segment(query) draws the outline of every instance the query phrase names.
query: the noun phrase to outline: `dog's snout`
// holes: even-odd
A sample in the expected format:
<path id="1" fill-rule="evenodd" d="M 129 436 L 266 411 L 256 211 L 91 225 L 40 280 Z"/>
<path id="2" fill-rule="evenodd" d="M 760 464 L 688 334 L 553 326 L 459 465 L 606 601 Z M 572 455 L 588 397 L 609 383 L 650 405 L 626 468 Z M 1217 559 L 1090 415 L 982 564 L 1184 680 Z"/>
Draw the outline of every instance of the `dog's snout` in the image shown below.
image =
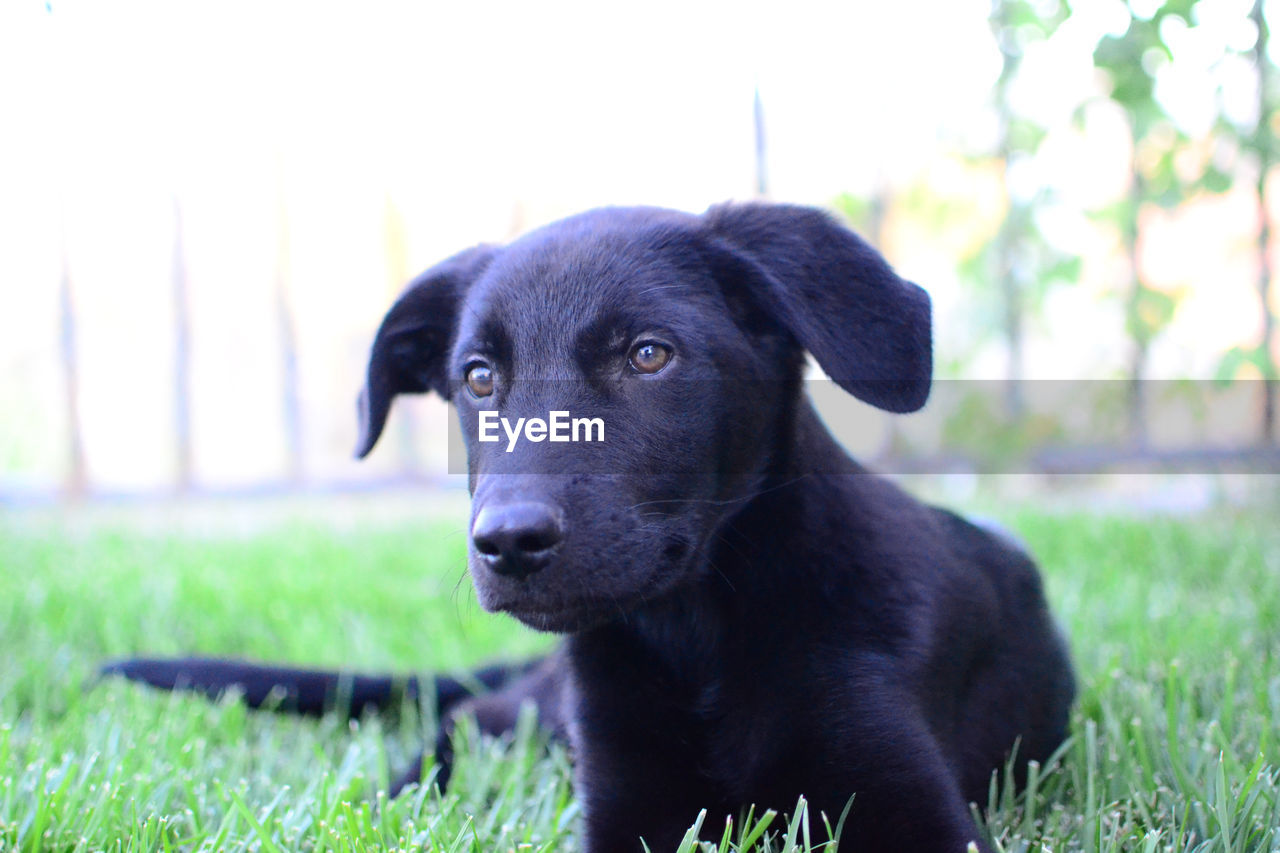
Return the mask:
<path id="1" fill-rule="evenodd" d="M 562 540 L 564 531 L 561 513 L 548 504 L 534 501 L 482 507 L 474 519 L 471 536 L 476 550 L 495 573 L 522 578 L 545 568 L 549 560 L 549 552 Z"/>

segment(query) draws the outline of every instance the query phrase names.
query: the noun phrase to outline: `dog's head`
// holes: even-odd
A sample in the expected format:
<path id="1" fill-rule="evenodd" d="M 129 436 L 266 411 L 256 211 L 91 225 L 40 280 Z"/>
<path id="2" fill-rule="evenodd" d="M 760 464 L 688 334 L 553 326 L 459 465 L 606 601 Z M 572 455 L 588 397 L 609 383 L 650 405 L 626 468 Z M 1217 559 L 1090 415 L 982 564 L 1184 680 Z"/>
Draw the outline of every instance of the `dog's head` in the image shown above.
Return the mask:
<path id="1" fill-rule="evenodd" d="M 573 631 L 621 617 L 707 570 L 704 549 L 715 531 L 790 453 L 806 349 L 840 386 L 866 402 L 897 413 L 918 410 L 928 395 L 931 370 L 930 308 L 925 291 L 899 278 L 874 249 L 821 211 L 785 205 L 747 204 L 719 206 L 699 216 L 654 209 L 601 209 L 541 228 L 504 247 L 480 246 L 456 255 L 412 281 L 387 314 L 375 339 L 360 404 L 359 456 L 372 450 L 396 394 L 435 391 L 455 403 L 466 442 L 473 505 L 469 565 L 481 604 L 544 630 Z"/>

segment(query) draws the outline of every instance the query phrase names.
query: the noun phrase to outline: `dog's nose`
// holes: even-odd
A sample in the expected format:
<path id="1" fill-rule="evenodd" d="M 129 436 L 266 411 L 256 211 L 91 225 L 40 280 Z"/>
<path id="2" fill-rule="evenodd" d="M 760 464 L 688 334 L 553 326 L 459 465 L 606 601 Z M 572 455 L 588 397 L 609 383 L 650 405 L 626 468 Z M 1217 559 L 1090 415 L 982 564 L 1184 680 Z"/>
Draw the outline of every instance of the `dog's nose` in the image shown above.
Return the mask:
<path id="1" fill-rule="evenodd" d="M 549 562 L 550 550 L 560 542 L 564 533 L 560 513 L 553 507 L 544 503 L 523 502 L 483 507 L 474 520 L 471 534 L 474 546 L 488 566 L 496 573 L 521 578 L 541 570 Z"/>

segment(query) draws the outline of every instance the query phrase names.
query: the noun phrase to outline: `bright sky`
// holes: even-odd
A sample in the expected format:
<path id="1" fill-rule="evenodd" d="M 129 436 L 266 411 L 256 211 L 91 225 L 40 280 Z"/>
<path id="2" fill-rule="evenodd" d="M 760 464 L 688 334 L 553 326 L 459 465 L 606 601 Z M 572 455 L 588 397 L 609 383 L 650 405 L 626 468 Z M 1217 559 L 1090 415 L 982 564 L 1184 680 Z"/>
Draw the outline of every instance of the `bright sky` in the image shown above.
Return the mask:
<path id="1" fill-rule="evenodd" d="M 365 348 L 390 295 L 404 277 L 452 252 L 596 205 L 644 203 L 695 210 L 754 192 L 752 97 L 758 87 L 766 109 L 771 195 L 780 200 L 826 204 L 839 194 L 947 169 L 937 158 L 958 139 L 981 145 L 994 127 L 984 110 L 1000 64 L 986 22 L 987 0 L 914 3 L 322 3 L 10 2 L 0 7 L 0 405 L 14 415 L 0 432 L 0 472 L 42 483 L 57 468 L 63 428 L 57 360 L 57 285 L 65 250 L 78 307 L 82 412 L 91 471 L 102 482 L 132 485 L 163 482 L 172 468 L 172 249 L 175 198 L 181 203 L 194 317 L 193 372 L 198 474 L 209 482 L 242 482 L 279 471 L 280 384 L 274 285 L 282 263 L 296 312 L 309 471 L 349 477 L 350 405 Z M 1029 57 L 1019 103 L 1051 125 L 1066 127 L 1073 106 L 1096 85 L 1088 53 L 1100 34 L 1123 23 L 1118 0 L 1081 0 L 1059 36 Z M 1110 193 L 1126 178 L 1110 133 L 1062 145 L 1047 177 L 1081 202 Z M 1200 32 L 1176 47 L 1187 68 L 1169 91 L 1188 125 L 1198 121 L 1208 96 L 1195 69 L 1212 61 Z M 952 257 L 921 250 L 893 258 L 903 272 L 929 286 L 943 312 L 959 300 Z M 1247 0 L 1211 3 L 1218 33 L 1238 31 Z M 1087 322 L 1090 301 L 1069 301 L 1060 310 Z M 1068 216 L 1056 228 L 1069 242 L 1080 223 Z"/>

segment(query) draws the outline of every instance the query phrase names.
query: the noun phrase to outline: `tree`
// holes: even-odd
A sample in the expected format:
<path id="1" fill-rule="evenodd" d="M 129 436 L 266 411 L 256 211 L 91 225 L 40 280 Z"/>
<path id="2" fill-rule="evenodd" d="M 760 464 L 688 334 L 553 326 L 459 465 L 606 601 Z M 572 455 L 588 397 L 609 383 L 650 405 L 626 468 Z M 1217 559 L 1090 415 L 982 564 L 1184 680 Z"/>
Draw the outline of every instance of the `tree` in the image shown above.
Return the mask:
<path id="1" fill-rule="evenodd" d="M 1078 278 L 1079 261 L 1063 254 L 1046 241 L 1036 221 L 1036 210 L 1048 200 L 1049 192 L 1045 187 L 1015 192 L 1009 179 L 1011 173 L 1026 161 L 1034 157 L 1046 135 L 1046 129 L 1029 118 L 1018 114 L 1010 95 L 1028 47 L 1051 36 L 1070 14 L 1070 7 L 1061 0 L 1034 3 L 1027 0 L 992 0 L 989 23 L 1001 56 L 1001 70 L 993 91 L 993 108 L 999 125 L 994 155 L 1003 174 L 1007 214 L 995 238 L 965 263 L 966 277 L 994 281 L 999 285 L 1001 329 L 1008 347 L 1008 379 L 1006 405 L 1010 417 L 1021 417 L 1024 407 L 1020 382 L 1025 374 L 1024 325 L 1028 313 L 1038 313 L 1049 288 L 1055 283 Z"/>
<path id="2" fill-rule="evenodd" d="M 1260 438 L 1263 443 L 1274 441 L 1277 416 L 1277 381 L 1280 377 L 1275 357 L 1276 339 L 1276 316 L 1271 309 L 1274 271 L 1269 257 L 1272 232 L 1267 203 L 1267 184 L 1280 147 L 1274 123 L 1275 111 L 1276 70 L 1269 56 L 1270 31 L 1262 0 L 1255 0 L 1250 15 L 1256 34 L 1253 46 L 1247 51 L 1256 79 L 1255 114 L 1249 119 L 1234 122 L 1224 113 L 1218 120 L 1217 133 L 1232 141 L 1243 158 L 1249 160 L 1254 173 L 1258 215 L 1257 249 L 1257 288 L 1262 324 L 1260 339 L 1255 346 L 1237 346 L 1225 353 L 1219 368 L 1219 378 L 1230 379 L 1246 364 L 1252 364 L 1264 380 Z"/>
<path id="3" fill-rule="evenodd" d="M 1274 358 L 1275 318 L 1270 310 L 1271 272 L 1269 260 L 1270 228 L 1266 211 L 1266 183 L 1276 152 L 1275 132 L 1271 124 L 1274 69 L 1267 56 L 1268 30 L 1261 0 L 1255 2 L 1250 16 L 1257 33 L 1253 45 L 1244 51 L 1257 76 L 1255 115 L 1243 120 L 1231 116 L 1221 95 L 1228 81 L 1219 79 L 1219 97 L 1209 150 L 1236 151 L 1235 158 L 1182 156 L 1194 142 L 1169 114 L 1157 95 L 1157 78 L 1175 59 L 1167 38 L 1175 22 L 1188 29 L 1197 25 L 1200 0 L 1171 0 L 1148 12 L 1125 0 L 1130 22 L 1123 34 L 1102 38 L 1094 52 L 1094 65 L 1105 71 L 1112 86 L 1108 97 L 1125 111 L 1132 139 L 1132 181 L 1126 198 L 1103 214 L 1120 228 L 1131 262 L 1131 281 L 1125 299 L 1126 327 L 1133 345 L 1129 369 L 1131 434 L 1140 441 L 1145 437 L 1143 385 L 1151 345 L 1173 318 L 1177 305 L 1177 296 L 1151 287 L 1138 262 L 1139 217 L 1144 207 L 1153 205 L 1168 209 L 1179 206 L 1197 193 L 1223 193 L 1247 170 L 1255 174 L 1259 213 L 1257 286 L 1263 319 L 1261 339 L 1256 347 L 1235 347 L 1222 357 L 1218 377 L 1230 380 L 1244 364 L 1252 364 L 1265 379 L 1277 378 Z M 1264 386 L 1262 435 L 1272 436 L 1276 408 L 1274 382 Z M 1224 45 L 1224 58 L 1232 52 Z"/>

